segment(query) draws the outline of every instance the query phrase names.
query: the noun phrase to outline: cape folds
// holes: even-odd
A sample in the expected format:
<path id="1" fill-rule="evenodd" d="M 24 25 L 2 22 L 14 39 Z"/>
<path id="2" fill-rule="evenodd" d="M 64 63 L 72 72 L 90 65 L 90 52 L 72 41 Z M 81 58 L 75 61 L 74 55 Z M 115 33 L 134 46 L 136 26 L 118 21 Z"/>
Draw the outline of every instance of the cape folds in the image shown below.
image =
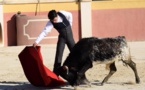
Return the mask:
<path id="1" fill-rule="evenodd" d="M 35 48 L 32 46 L 26 46 L 23 50 L 18 56 L 20 61 L 25 75 L 28 80 L 32 85 L 36 86 L 49 87 L 53 87 L 63 85 L 65 84 L 65 82 L 51 71 L 45 66 L 44 67 L 42 56 L 40 50 L 40 48 L 42 47 L 38 46 Z"/>

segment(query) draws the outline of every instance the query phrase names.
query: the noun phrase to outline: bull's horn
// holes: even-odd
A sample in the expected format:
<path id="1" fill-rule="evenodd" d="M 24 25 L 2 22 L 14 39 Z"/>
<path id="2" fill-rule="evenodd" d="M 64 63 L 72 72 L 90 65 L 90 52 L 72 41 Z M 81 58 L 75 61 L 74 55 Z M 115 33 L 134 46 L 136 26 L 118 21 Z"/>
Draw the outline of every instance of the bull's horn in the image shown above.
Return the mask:
<path id="1" fill-rule="evenodd" d="M 63 68 L 67 71 L 66 75 L 67 74 L 69 73 L 69 69 L 68 66 L 63 66 Z"/>

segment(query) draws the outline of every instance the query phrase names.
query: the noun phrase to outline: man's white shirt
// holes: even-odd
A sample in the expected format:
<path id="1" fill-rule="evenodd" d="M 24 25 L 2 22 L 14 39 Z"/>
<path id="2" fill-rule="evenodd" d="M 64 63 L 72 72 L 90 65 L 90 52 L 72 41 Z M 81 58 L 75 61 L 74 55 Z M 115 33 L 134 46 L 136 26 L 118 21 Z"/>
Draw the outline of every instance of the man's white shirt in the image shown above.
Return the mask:
<path id="1" fill-rule="evenodd" d="M 52 25 L 51 21 L 48 21 L 45 27 L 44 28 L 35 41 L 36 44 L 37 42 L 37 44 L 46 36 L 47 36 L 48 33 L 51 32 L 51 31 L 53 27 L 53 23 Z M 58 11 L 63 14 L 69 22 L 72 27 L 72 19 L 73 21 L 72 14 L 70 12 L 64 11 Z M 62 22 L 62 18 L 58 15 L 58 21 L 57 19 L 58 24 L 60 22 Z"/>

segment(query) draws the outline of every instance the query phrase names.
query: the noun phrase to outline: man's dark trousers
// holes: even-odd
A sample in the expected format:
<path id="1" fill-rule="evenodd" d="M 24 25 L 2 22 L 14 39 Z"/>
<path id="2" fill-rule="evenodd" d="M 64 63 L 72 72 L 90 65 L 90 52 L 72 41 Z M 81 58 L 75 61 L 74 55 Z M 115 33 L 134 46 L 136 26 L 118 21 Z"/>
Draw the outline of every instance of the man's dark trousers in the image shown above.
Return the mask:
<path id="1" fill-rule="evenodd" d="M 70 25 L 68 26 L 67 27 L 63 29 L 58 31 L 59 33 L 57 45 L 56 54 L 55 59 L 53 72 L 58 75 L 57 69 L 61 66 L 62 58 L 65 46 L 65 44 L 66 44 L 70 52 L 72 51 L 70 50 L 74 47 L 75 43 L 73 36 L 72 30 Z"/>

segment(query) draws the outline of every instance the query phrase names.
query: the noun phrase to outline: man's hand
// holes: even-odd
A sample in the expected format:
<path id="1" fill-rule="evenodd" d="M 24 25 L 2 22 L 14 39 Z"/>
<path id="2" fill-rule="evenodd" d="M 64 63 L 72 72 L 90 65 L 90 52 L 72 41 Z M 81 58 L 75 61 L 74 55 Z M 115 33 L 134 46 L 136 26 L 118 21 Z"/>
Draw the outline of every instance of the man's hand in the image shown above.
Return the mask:
<path id="1" fill-rule="evenodd" d="M 35 41 L 33 44 L 33 47 L 39 46 L 38 45 Z"/>

